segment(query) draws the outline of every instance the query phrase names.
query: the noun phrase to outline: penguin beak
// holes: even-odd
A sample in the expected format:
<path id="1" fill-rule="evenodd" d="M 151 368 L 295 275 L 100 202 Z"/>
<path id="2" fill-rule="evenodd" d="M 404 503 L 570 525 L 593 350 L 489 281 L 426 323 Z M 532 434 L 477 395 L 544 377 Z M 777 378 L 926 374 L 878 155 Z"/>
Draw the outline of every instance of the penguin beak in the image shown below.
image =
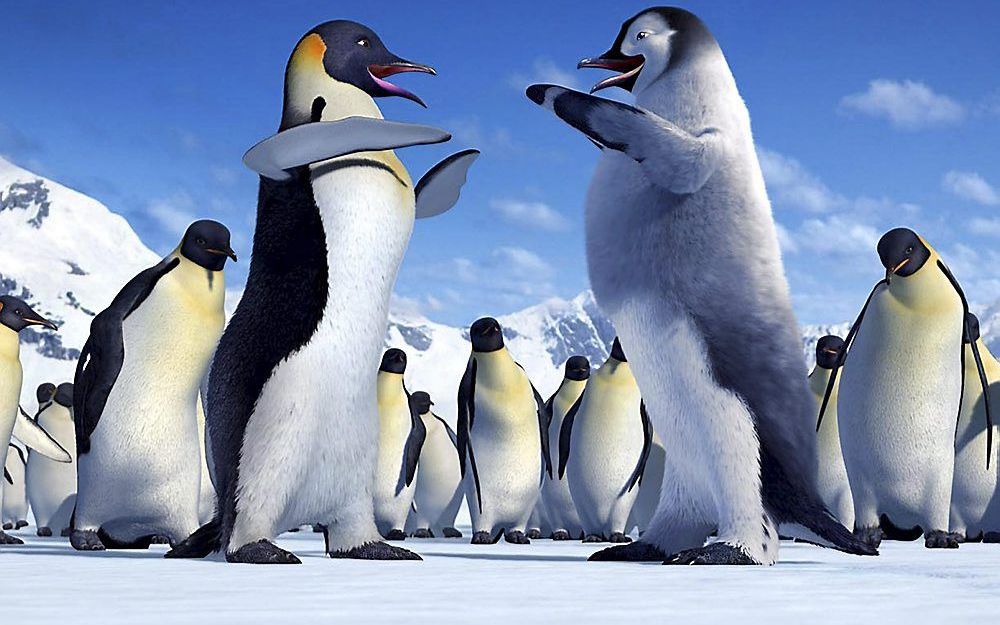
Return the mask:
<path id="1" fill-rule="evenodd" d="M 388 96 L 399 96 L 413 101 L 426 108 L 426 104 L 416 95 L 383 79 L 401 73 L 416 72 L 436 75 L 436 71 L 430 66 L 415 63 L 401 59 L 397 59 L 385 64 L 370 64 L 367 69 L 369 74 L 377 86 Z"/>
<path id="2" fill-rule="evenodd" d="M 911 259 L 909 257 L 905 258 L 890 270 L 892 274 L 895 274 L 909 263 Z"/>
<path id="3" fill-rule="evenodd" d="M 23 320 L 30 325 L 40 325 L 54 331 L 58 331 L 58 326 L 51 321 L 47 320 L 43 318 L 24 318 Z"/>
<path id="4" fill-rule="evenodd" d="M 585 58 L 578 63 L 577 69 L 590 68 L 604 69 L 619 72 L 619 74 L 600 81 L 591 88 L 590 94 L 606 88 L 616 86 L 631 92 L 636 80 L 644 65 L 644 59 L 643 55 L 627 56 L 616 50 L 610 50 L 599 56 L 592 58 Z"/>
<path id="5" fill-rule="evenodd" d="M 231 247 L 227 246 L 223 249 L 206 248 L 206 251 L 213 254 L 220 255 L 224 255 L 234 261 L 232 262 L 237 262 L 238 260 L 237 256 L 234 250 L 233 251 Z"/>
<path id="6" fill-rule="evenodd" d="M 827 348 L 822 351 L 829 354 L 836 355 L 840 352 L 838 350 L 830 348 Z"/>

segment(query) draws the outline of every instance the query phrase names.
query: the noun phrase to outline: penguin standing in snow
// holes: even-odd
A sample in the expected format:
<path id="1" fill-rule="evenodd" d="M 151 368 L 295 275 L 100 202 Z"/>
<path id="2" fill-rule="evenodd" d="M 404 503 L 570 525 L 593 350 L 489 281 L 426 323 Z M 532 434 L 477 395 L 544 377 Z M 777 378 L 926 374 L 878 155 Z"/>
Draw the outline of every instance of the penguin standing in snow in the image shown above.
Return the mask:
<path id="1" fill-rule="evenodd" d="M 550 445 L 550 457 L 559 458 L 559 436 L 564 417 L 576 403 L 586 387 L 591 371 L 590 363 L 585 356 L 573 356 L 565 363 L 563 380 L 557 390 L 547 401 L 545 406 L 550 422 L 548 433 Z M 552 529 L 551 539 L 556 540 L 578 539 L 583 537 L 583 526 L 574 504 L 565 475 L 554 472 L 551 477 L 546 476 L 541 497 Z"/>
<path id="2" fill-rule="evenodd" d="M 497 541 L 501 532 L 508 543 L 529 544 L 525 530 L 540 493 L 541 478 L 551 472 L 548 437 L 548 421 L 543 402 L 525 372 L 506 349 L 500 324 L 494 318 L 481 318 L 471 325 L 470 332 L 472 352 L 458 391 L 458 449 L 473 529 L 472 544 L 489 544 Z"/>
<path id="3" fill-rule="evenodd" d="M 846 528 L 853 531 L 854 525 L 854 511 L 852 495 L 841 448 L 839 424 L 837 414 L 837 400 L 839 384 L 834 384 L 829 397 L 825 416 L 818 429 L 816 446 L 819 493 L 827 507 Z M 816 364 L 809 376 L 809 386 L 816 402 L 817 411 L 821 408 L 831 376 L 844 345 L 843 339 L 833 335 L 827 335 L 818 340 L 816 346 Z"/>
<path id="4" fill-rule="evenodd" d="M 25 484 L 26 451 L 11 441 L 8 451 L 4 468 L 4 478 L 0 483 L 0 500 L 2 500 L 2 531 L 18 530 L 28 525 L 27 519 L 28 507 Z"/>
<path id="5" fill-rule="evenodd" d="M 227 259 L 237 259 L 230 245 L 230 231 L 220 223 L 202 219 L 189 225 L 179 245 L 159 263 L 137 274 L 122 289 L 107 308 L 95 317 L 77 366 L 73 390 L 73 413 L 76 429 L 78 488 L 71 543 L 77 550 L 144 549 L 159 535 L 177 543 L 197 529 L 201 468 L 196 410 L 199 387 L 224 326 L 224 269 Z"/>
<path id="6" fill-rule="evenodd" d="M 377 396 L 379 419 L 379 439 L 374 488 L 375 521 L 381 535 L 390 540 L 402 540 L 406 538 L 405 524 L 413 499 L 419 459 L 426 435 L 426 428 L 414 401 L 406 389 L 403 379 L 407 364 L 406 353 L 393 347 L 384 353 L 377 377 Z"/>
<path id="7" fill-rule="evenodd" d="M 588 275 L 599 305 L 611 318 L 625 346 L 653 424 L 667 448 L 662 502 L 641 541 L 608 549 L 591 557 L 600 560 L 659 560 L 671 564 L 771 564 L 778 556 L 777 524 L 798 523 L 837 548 L 857 554 L 875 554 L 875 550 L 855 539 L 824 509 L 815 488 L 815 469 L 810 467 L 815 443 L 813 403 L 806 386 L 801 347 L 781 260 L 776 231 L 752 137 L 749 115 L 718 42 L 700 19 L 684 9 L 662 7 L 645 10 L 623 24 L 610 51 L 579 65 L 618 72 L 594 86 L 593 91 L 617 85 L 636 96 L 633 106 L 551 85 L 531 85 L 526 95 L 583 134 L 602 150 L 585 202 Z"/>
<path id="8" fill-rule="evenodd" d="M 287 64 L 283 115 L 278 133 L 249 150 L 243 161 L 261 175 L 252 259 L 245 292 L 218 347 L 209 378 L 205 409 L 220 508 L 214 519 L 172 552 L 169 557 L 204 557 L 213 550 L 224 549 L 227 561 L 245 563 L 299 563 L 298 557 L 274 545 L 273 539 L 287 528 L 313 522 L 325 528 L 326 550 L 331 557 L 366 559 L 420 559 L 408 550 L 382 542 L 375 522 L 373 492 L 379 437 L 376 380 L 386 329 L 390 294 L 416 218 L 433 216 L 453 207 L 477 150 L 464 151 L 443 160 L 415 185 L 392 148 L 447 141 L 451 135 L 435 128 L 384 121 L 374 97 L 399 96 L 423 104 L 417 96 L 385 79 L 401 72 L 434 73 L 430 67 L 406 61 L 391 53 L 371 29 L 351 21 L 331 21 L 315 27 L 298 42 Z"/>
<path id="9" fill-rule="evenodd" d="M 616 336 L 609 358 L 590 378 L 584 391 L 563 419 L 559 441 L 559 477 L 566 476 L 571 494 L 585 532 L 584 542 L 628 543 L 626 524 L 639 490 L 637 486 L 644 473 L 652 442 L 652 428 L 641 399 L 640 392 L 620 342 Z"/>
<path id="10" fill-rule="evenodd" d="M 460 538 L 463 534 L 455 528 L 455 520 L 464 496 L 461 486 L 462 481 L 457 454 L 457 435 L 446 421 L 431 411 L 433 403 L 428 393 L 420 391 L 412 393 L 411 400 L 426 429 L 426 438 L 421 450 L 412 510 L 406 528 L 416 538 L 434 538 L 436 532 L 447 538 Z"/>
<path id="11" fill-rule="evenodd" d="M 39 386 L 36 392 L 39 405 L 35 421 L 69 452 L 72 459 L 72 463 L 60 463 L 35 453 L 29 453 L 26 476 L 27 494 L 34 516 L 39 536 L 51 536 L 54 530 L 63 536 L 69 536 L 71 515 L 74 507 L 77 488 L 75 428 L 72 415 L 73 385 L 65 382 L 57 387 L 49 382 Z"/>
<path id="12" fill-rule="evenodd" d="M 963 338 L 964 350 L 964 386 L 955 439 L 955 457 L 951 499 L 949 531 L 965 541 L 973 541 L 982 538 L 990 542 L 1000 542 L 1000 497 L 998 489 L 998 472 L 994 467 L 987 468 L 983 461 L 984 450 L 990 445 L 992 458 L 998 457 L 997 442 L 1000 438 L 989 433 L 991 427 L 986 418 L 984 392 L 979 376 L 976 356 L 971 343 L 976 343 L 980 361 L 987 380 L 991 406 L 1000 406 L 1000 365 L 981 338 L 978 317 L 967 312 Z"/>
<path id="13" fill-rule="evenodd" d="M 68 462 L 72 459 L 64 449 L 20 409 L 19 402 L 23 376 L 23 370 L 20 362 L 19 333 L 28 327 L 41 326 L 57 331 L 57 326 L 37 313 L 21 299 L 5 294 L 0 299 L 0 456 L 1 464 L 6 467 L 6 460 L 9 452 L 12 433 L 22 443 L 61 462 Z M 23 544 L 21 540 L 0 531 L 0 544 Z"/>
<path id="14" fill-rule="evenodd" d="M 960 286 L 937 252 L 914 231 L 898 227 L 886 233 L 878 243 L 877 252 L 887 274 L 875 286 L 852 327 L 827 387 L 827 395 L 832 394 L 838 369 L 844 366 L 837 404 L 840 438 L 854 503 L 856 535 L 870 545 L 878 545 L 883 536 L 897 529 L 921 528 L 927 548 L 958 548 L 959 537 L 948 532 L 955 454 L 956 423 L 962 403 L 967 304 Z M 986 376 L 976 342 L 968 343 L 980 386 L 989 436 L 990 416 Z M 984 467 L 989 467 L 989 445 L 980 446 Z"/>

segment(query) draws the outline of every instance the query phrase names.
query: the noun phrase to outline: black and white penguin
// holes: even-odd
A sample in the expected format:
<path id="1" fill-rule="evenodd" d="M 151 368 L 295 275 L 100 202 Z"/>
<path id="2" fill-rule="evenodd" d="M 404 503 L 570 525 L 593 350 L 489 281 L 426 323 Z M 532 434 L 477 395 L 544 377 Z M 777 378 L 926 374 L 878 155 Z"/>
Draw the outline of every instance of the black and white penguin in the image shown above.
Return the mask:
<path id="1" fill-rule="evenodd" d="M 377 377 L 377 399 L 379 419 L 379 438 L 374 487 L 375 521 L 381 535 L 390 540 L 402 540 L 406 538 L 405 523 L 413 502 L 415 487 L 414 481 L 418 473 L 418 462 L 426 435 L 426 428 L 420 416 L 419 407 L 406 389 L 403 378 L 407 362 L 406 354 L 401 349 L 391 348 L 384 353 Z"/>
<path id="2" fill-rule="evenodd" d="M 571 494 L 585 532 L 584 542 L 629 543 L 626 524 L 639 491 L 637 486 L 643 475 L 651 447 L 653 431 L 636 382 L 620 342 L 616 336 L 609 358 L 590 378 L 584 391 L 563 419 L 559 442 L 559 476 L 566 476 Z"/>
<path id="3" fill-rule="evenodd" d="M 41 384 L 36 391 L 38 406 L 34 419 L 51 436 L 70 453 L 72 463 L 61 463 L 35 453 L 29 453 L 26 476 L 27 497 L 30 503 L 39 536 L 50 536 L 55 532 L 63 536 L 69 536 L 71 515 L 75 504 L 77 485 L 75 429 L 72 413 L 73 385 L 67 382 L 56 386 L 50 383 Z"/>
<path id="4" fill-rule="evenodd" d="M 777 524 L 798 523 L 841 550 L 870 555 L 876 551 L 857 540 L 826 511 L 816 491 L 812 449 L 815 444 L 813 403 L 806 386 L 800 341 L 781 260 L 776 231 L 751 132 L 749 114 L 718 42 L 700 18 L 680 8 L 658 7 L 645 10 L 624 22 L 611 48 L 601 56 L 580 62 L 580 67 L 609 69 L 619 73 L 596 84 L 593 91 L 618 85 L 636 97 L 633 106 L 552 85 L 532 85 L 527 97 L 555 114 L 602 149 L 586 200 L 587 260 L 591 285 L 599 305 L 611 318 L 626 349 L 654 427 L 665 443 L 666 464 L 660 508 L 640 541 L 594 554 L 600 560 L 662 560 L 669 564 L 771 564 L 778 556 Z"/>
<path id="5" fill-rule="evenodd" d="M 419 391 L 412 393 L 411 400 L 426 429 L 426 437 L 420 453 L 419 467 L 413 501 L 413 507 L 407 522 L 407 531 L 417 538 L 432 538 L 438 535 L 448 538 L 462 538 L 462 533 L 455 528 L 455 520 L 464 497 L 464 492 L 461 486 L 462 481 L 457 452 L 457 435 L 448 423 L 432 411 L 433 403 L 428 393 Z"/>
<path id="6" fill-rule="evenodd" d="M 551 472 L 548 437 L 548 419 L 543 402 L 525 372 L 506 349 L 500 324 L 494 318 L 481 318 L 471 325 L 470 332 L 472 352 L 458 391 L 458 426 L 457 431 L 459 456 L 473 528 L 472 544 L 488 544 L 498 541 L 501 533 L 508 542 L 523 544 L 530 543 L 524 531 L 540 494 L 541 478 Z"/>
<path id="7" fill-rule="evenodd" d="M 825 416 L 817 429 L 816 459 L 817 467 L 817 480 L 820 495 L 827 507 L 846 528 L 853 531 L 854 525 L 854 508 L 850 486 L 841 448 L 839 422 L 837 415 L 837 402 L 839 385 L 836 381 L 827 399 Z M 815 366 L 808 376 L 809 386 L 814 398 L 817 412 L 822 408 L 829 382 L 844 346 L 843 338 L 833 335 L 826 335 L 817 341 L 815 352 Z"/>
<path id="8" fill-rule="evenodd" d="M 586 357 L 577 355 L 569 358 L 564 366 L 564 377 L 557 390 L 546 402 L 545 406 L 549 421 L 548 433 L 550 458 L 559 458 L 559 448 L 560 432 L 564 418 L 575 404 L 584 391 L 591 373 L 590 363 Z M 552 529 L 551 538 L 557 540 L 579 539 L 583 537 L 583 527 L 571 495 L 566 477 L 555 471 L 552 476 L 545 476 L 541 498 L 546 518 Z"/>
<path id="9" fill-rule="evenodd" d="M 223 225 L 210 219 L 191 223 L 177 247 L 156 265 L 139 273 L 123 287 L 111 304 L 94 318 L 77 366 L 73 390 L 73 413 L 76 429 L 78 487 L 71 542 L 77 550 L 102 550 L 106 548 L 147 548 L 154 537 L 161 536 L 176 543 L 198 528 L 198 508 L 201 465 L 196 410 L 199 387 L 224 326 L 224 269 L 227 259 L 237 259 L 230 245 L 230 231 Z"/>
<path id="10" fill-rule="evenodd" d="M 18 530 L 28 525 L 27 516 L 29 507 L 25 487 L 26 451 L 17 444 L 10 442 L 4 469 L 3 479 L 0 483 L 0 519 L 3 531 Z"/>
<path id="11" fill-rule="evenodd" d="M 200 557 L 223 548 L 228 561 L 250 563 L 298 563 L 298 559 L 271 542 L 283 530 L 311 522 L 325 527 L 327 552 L 333 557 L 372 559 L 418 559 L 410 551 L 382 543 L 374 520 L 373 487 L 378 446 L 377 372 L 386 331 L 389 297 L 416 218 L 438 214 L 452 207 L 477 150 L 461 152 L 436 165 L 416 186 L 391 148 L 446 141 L 451 135 L 434 128 L 385 121 L 373 98 L 391 96 L 420 99 L 384 79 L 400 72 L 434 73 L 430 67 L 409 62 L 389 52 L 376 33 L 355 21 L 331 21 L 315 27 L 298 42 L 287 64 L 283 112 L 279 132 L 250 150 L 243 161 L 261 175 L 252 260 L 245 292 L 222 338 L 209 377 L 206 412 L 220 510 L 214 519 L 169 556 Z"/>

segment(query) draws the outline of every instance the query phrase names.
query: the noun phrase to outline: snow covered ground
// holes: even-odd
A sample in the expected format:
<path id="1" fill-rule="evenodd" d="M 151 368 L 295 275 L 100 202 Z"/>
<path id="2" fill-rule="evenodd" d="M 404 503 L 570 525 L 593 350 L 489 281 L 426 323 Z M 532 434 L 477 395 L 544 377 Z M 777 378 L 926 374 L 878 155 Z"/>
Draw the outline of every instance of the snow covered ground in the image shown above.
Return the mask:
<path id="1" fill-rule="evenodd" d="M 474 623 L 558 624 L 563 623 L 792 623 L 991 623 L 1000 608 L 1000 545 L 969 544 L 953 551 L 928 551 L 919 543 L 884 543 L 880 558 L 860 558 L 802 544 L 782 543 L 781 563 L 772 567 L 690 567 L 584 562 L 595 546 L 539 540 L 530 545 L 471 546 L 466 539 L 407 540 L 405 545 L 423 555 L 424 562 L 377 562 L 333 561 L 324 557 L 322 535 L 305 532 L 284 535 L 279 543 L 300 555 L 303 565 L 262 567 L 226 564 L 220 561 L 169 561 L 161 558 L 164 546 L 145 552 L 74 553 L 64 539 L 36 539 L 31 531 L 25 546 L 0 548 L 0 623 L 148 624 L 210 622 L 214 624 L 294 623 Z"/>

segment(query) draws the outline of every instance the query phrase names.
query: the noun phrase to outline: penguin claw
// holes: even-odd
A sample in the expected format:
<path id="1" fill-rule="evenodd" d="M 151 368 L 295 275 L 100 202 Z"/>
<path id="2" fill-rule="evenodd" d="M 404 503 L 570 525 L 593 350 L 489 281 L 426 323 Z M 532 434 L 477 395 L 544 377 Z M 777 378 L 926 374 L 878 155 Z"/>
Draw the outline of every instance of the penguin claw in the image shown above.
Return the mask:
<path id="1" fill-rule="evenodd" d="M 0 545 L 20 545 L 25 543 L 19 538 L 9 535 L 2 531 L 0 531 Z"/>
<path id="2" fill-rule="evenodd" d="M 226 561 L 232 563 L 255 564 L 301 564 L 299 558 L 292 553 L 280 548 L 266 539 L 262 539 L 255 542 L 244 545 L 234 552 L 226 554 Z"/>
<path id="3" fill-rule="evenodd" d="M 592 561 L 611 561 L 634 562 L 662 562 L 667 559 L 667 554 L 657 547 L 647 542 L 640 540 L 629 544 L 619 545 L 606 548 L 591 555 L 587 560 Z"/>
<path id="4" fill-rule="evenodd" d="M 955 549 L 959 548 L 959 535 L 939 530 L 935 530 L 928 533 L 925 537 L 925 547 L 931 549 Z"/>
<path id="5" fill-rule="evenodd" d="M 478 531 L 473 534 L 473 536 L 471 540 L 471 544 L 476 545 L 485 545 L 494 544 L 498 541 L 494 539 L 494 538 L 489 532 L 485 531 Z"/>
<path id="6" fill-rule="evenodd" d="M 519 530 L 504 533 L 504 538 L 506 542 L 514 544 L 530 544 L 530 539 L 525 533 Z"/>
<path id="7" fill-rule="evenodd" d="M 442 531 L 444 538 L 459 538 L 463 537 L 463 533 L 453 527 L 445 527 Z"/>
<path id="8" fill-rule="evenodd" d="M 335 559 L 389 560 L 423 560 L 418 554 L 403 548 L 395 546 L 379 541 L 375 541 L 344 551 L 329 552 L 328 557 Z"/>
<path id="9" fill-rule="evenodd" d="M 746 553 L 741 547 L 723 542 L 716 542 L 705 546 L 681 551 L 670 556 L 662 563 L 665 565 L 757 565 L 761 564 Z"/>
<path id="10" fill-rule="evenodd" d="M 527 534 L 526 534 L 529 539 L 542 539 L 542 534 L 540 530 L 536 528 L 533 528 L 528 530 Z"/>
<path id="11" fill-rule="evenodd" d="M 44 526 L 37 528 L 36 532 L 37 536 L 42 537 L 52 537 L 52 530 L 48 527 Z"/>
<path id="12" fill-rule="evenodd" d="M 5 531 L 9 531 L 14 529 L 14 524 L 10 523 L 4 523 L 2 526 L 2 530 Z"/>
<path id="13" fill-rule="evenodd" d="M 428 528 L 420 528 L 415 530 L 412 536 L 416 538 L 434 538 L 433 532 Z"/>
<path id="14" fill-rule="evenodd" d="M 170 538 L 164 535 L 154 535 L 150 540 L 150 544 L 167 544 L 167 545 L 171 544 Z"/>
<path id="15" fill-rule="evenodd" d="M 610 535 L 608 540 L 612 543 L 628 543 L 632 542 L 632 539 L 621 532 L 615 532 Z"/>
<path id="16" fill-rule="evenodd" d="M 565 530 L 556 530 L 551 534 L 551 539 L 555 541 L 565 541 L 571 539 L 569 532 Z"/>
<path id="17" fill-rule="evenodd" d="M 870 546 L 877 549 L 884 537 L 884 532 L 879 525 L 864 527 L 855 529 L 854 534 L 857 539 Z"/>
<path id="18" fill-rule="evenodd" d="M 392 541 L 402 541 L 406 539 L 406 534 L 403 530 L 399 529 L 392 529 L 386 534 L 385 539 Z"/>
<path id="19" fill-rule="evenodd" d="M 93 530 L 72 530 L 70 534 L 70 541 L 71 545 L 75 550 L 82 551 L 103 551 L 107 549 L 99 537 L 97 532 Z"/>
<path id="20" fill-rule="evenodd" d="M 60 537 L 61 537 L 65 538 L 70 536 L 72 531 L 71 528 L 68 527 L 64 528 L 60 531 Z"/>
<path id="21" fill-rule="evenodd" d="M 587 543 L 594 543 L 607 542 L 603 535 L 595 534 L 588 534 L 583 538 L 582 542 Z"/>

